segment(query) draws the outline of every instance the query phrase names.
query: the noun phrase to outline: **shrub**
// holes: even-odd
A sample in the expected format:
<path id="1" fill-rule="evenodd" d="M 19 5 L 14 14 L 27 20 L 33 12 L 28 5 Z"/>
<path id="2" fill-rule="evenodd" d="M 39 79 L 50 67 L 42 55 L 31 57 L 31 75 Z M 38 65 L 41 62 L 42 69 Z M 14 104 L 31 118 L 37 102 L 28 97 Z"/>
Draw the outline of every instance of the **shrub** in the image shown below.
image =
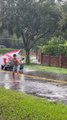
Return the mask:
<path id="1" fill-rule="evenodd" d="M 57 56 L 62 54 L 67 56 L 67 45 L 65 44 L 60 44 L 58 45 L 46 45 L 41 48 L 40 51 L 47 55 L 49 54 Z"/>
<path id="2" fill-rule="evenodd" d="M 51 40 L 50 39 L 47 43 L 47 45 L 42 45 L 38 47 L 38 48 L 40 52 L 45 54 L 48 55 L 49 54 L 57 56 L 62 54 L 67 56 L 67 42 L 63 37 L 59 36 L 60 37 L 52 37 Z"/>
<path id="3" fill-rule="evenodd" d="M 8 52 L 15 50 L 11 48 L 0 48 L 0 54 L 4 54 Z"/>

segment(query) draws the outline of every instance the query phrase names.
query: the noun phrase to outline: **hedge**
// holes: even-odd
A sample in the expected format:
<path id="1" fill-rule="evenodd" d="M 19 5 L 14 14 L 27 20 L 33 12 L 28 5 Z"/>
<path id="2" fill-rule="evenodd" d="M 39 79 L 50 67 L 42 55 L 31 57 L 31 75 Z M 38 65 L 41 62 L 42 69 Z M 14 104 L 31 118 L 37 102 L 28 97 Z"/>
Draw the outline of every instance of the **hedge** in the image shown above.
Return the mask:
<path id="1" fill-rule="evenodd" d="M 63 44 L 58 44 L 60 45 L 50 45 L 40 46 L 39 48 L 40 52 L 42 52 L 47 55 L 49 54 L 57 56 L 55 55 L 61 55 L 62 54 L 66 56 L 67 56 L 67 45 Z"/>
<path id="2" fill-rule="evenodd" d="M 4 54 L 8 52 L 15 50 L 11 48 L 0 48 L 0 54 Z"/>

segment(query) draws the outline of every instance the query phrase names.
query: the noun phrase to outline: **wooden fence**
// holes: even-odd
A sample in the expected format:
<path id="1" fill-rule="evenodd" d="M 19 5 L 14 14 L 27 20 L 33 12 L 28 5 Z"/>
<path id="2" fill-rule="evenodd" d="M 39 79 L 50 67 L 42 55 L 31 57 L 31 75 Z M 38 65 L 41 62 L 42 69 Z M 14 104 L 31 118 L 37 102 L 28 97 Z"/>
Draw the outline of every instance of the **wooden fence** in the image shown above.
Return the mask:
<path id="1" fill-rule="evenodd" d="M 46 65 L 50 66 L 63 67 L 67 67 L 67 56 L 59 55 L 61 56 L 55 56 L 49 55 L 45 55 L 42 53 L 38 53 L 37 52 L 36 57 L 40 63 Z"/>

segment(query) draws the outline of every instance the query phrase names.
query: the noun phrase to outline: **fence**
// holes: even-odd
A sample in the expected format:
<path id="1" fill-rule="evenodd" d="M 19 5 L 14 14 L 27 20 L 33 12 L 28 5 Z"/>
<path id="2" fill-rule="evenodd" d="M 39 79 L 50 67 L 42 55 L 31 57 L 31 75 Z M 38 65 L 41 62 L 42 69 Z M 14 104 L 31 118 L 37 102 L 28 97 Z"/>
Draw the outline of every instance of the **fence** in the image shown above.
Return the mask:
<path id="1" fill-rule="evenodd" d="M 37 52 L 36 57 L 40 63 L 46 65 L 50 66 L 63 67 L 67 67 L 67 56 L 62 56 L 64 55 L 57 56 L 45 55 L 42 53 L 38 53 Z"/>

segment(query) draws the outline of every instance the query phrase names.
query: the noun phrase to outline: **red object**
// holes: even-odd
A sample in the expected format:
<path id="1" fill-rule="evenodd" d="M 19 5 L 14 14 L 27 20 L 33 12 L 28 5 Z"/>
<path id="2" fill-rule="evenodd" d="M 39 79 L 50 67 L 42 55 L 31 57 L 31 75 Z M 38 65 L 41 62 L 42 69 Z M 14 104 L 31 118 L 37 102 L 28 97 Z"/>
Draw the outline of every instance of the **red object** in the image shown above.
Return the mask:
<path id="1" fill-rule="evenodd" d="M 4 64 L 6 64 L 6 60 L 8 59 L 4 58 L 3 57 Z"/>

